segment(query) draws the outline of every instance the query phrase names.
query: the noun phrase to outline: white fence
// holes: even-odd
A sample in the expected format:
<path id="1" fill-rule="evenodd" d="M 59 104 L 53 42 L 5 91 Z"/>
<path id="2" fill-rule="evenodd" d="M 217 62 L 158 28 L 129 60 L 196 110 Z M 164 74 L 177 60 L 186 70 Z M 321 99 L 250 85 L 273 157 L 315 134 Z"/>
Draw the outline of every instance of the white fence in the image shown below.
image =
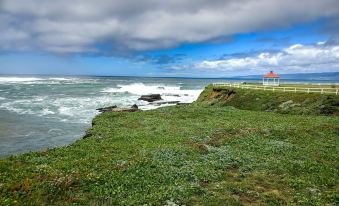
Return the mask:
<path id="1" fill-rule="evenodd" d="M 236 83 L 214 83 L 213 86 L 224 86 L 237 88 L 248 89 L 261 90 L 276 91 L 289 92 L 293 92 L 298 93 L 296 92 L 311 93 L 329 94 L 333 94 L 338 95 L 339 93 L 339 88 L 330 88 L 310 87 L 292 87 L 272 86 L 266 86 L 246 84 Z"/>

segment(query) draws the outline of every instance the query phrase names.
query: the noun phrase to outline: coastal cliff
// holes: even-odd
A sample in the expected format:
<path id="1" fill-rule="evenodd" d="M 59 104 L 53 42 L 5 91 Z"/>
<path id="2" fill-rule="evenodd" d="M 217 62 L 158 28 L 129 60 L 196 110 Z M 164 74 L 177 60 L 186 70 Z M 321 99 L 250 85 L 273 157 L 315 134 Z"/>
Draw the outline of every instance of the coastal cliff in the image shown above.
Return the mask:
<path id="1" fill-rule="evenodd" d="M 208 85 L 194 104 L 201 106 L 214 106 L 218 107 L 231 106 L 239 109 L 259 111 L 268 111 L 286 114 L 321 115 L 339 115 L 339 95 L 332 94 L 306 93 L 283 92 L 277 91 L 268 91 L 236 88 L 224 86 L 218 86 Z"/>
<path id="2" fill-rule="evenodd" d="M 37 152 L 22 154 L 0 160 L 0 205 L 177 205 L 313 205 L 335 205 L 338 201 L 338 167 L 338 142 L 339 120 L 338 116 L 293 115 L 262 111 L 260 104 L 251 104 L 257 97 L 245 98 L 250 102 L 245 102 L 239 90 L 214 90 L 209 85 L 194 104 L 165 107 L 147 111 L 127 112 L 105 112 L 93 118 L 93 127 L 88 131 L 87 138 L 79 140 L 68 146 Z M 259 98 L 269 98 L 272 93 L 263 94 Z M 297 101 L 291 97 L 279 101 Z"/>

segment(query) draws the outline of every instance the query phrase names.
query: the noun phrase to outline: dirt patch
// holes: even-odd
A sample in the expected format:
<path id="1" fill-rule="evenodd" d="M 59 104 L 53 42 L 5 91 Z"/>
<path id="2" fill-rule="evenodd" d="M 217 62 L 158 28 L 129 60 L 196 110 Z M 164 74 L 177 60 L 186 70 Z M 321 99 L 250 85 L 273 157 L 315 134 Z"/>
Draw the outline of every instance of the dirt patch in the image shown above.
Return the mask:
<path id="1" fill-rule="evenodd" d="M 238 198 L 239 196 L 239 201 L 244 204 L 251 204 L 256 203 L 257 199 L 256 201 L 256 198 L 250 197 L 243 193 L 237 194 Z"/>
<path id="2" fill-rule="evenodd" d="M 215 134 L 210 137 L 210 139 L 206 142 L 207 144 L 212 146 L 217 147 L 221 146 L 226 140 L 230 139 L 230 135 L 227 133 L 217 133 L 219 134 Z"/>
<path id="3" fill-rule="evenodd" d="M 227 90 L 218 88 L 213 88 L 213 90 L 208 96 L 208 101 L 214 101 L 212 100 L 217 99 L 219 98 L 225 101 L 230 100 L 235 95 L 235 91 L 231 90 Z"/>
<path id="4" fill-rule="evenodd" d="M 208 149 L 206 145 L 202 143 L 194 142 L 192 142 L 191 145 L 201 153 L 204 154 L 208 153 Z"/>
<path id="5" fill-rule="evenodd" d="M 236 93 L 232 90 L 230 91 L 226 94 L 225 94 L 223 98 L 226 102 L 227 101 L 233 98 L 235 94 Z"/>
<path id="6" fill-rule="evenodd" d="M 238 200 L 241 204 L 250 205 L 255 204 L 256 206 L 257 200 L 258 202 L 257 198 L 254 197 L 250 195 L 243 191 L 237 189 L 232 192 L 232 196 L 236 199 L 238 199 Z"/>
<path id="7" fill-rule="evenodd" d="M 248 137 L 246 136 L 256 134 L 266 137 L 270 135 L 270 131 L 265 131 L 258 127 L 253 127 L 255 128 L 247 128 L 229 129 L 221 130 L 213 132 L 209 137 L 204 143 L 207 145 L 215 147 L 219 147 L 223 145 L 227 142 L 231 141 L 235 138 L 244 137 Z"/>
<path id="8" fill-rule="evenodd" d="M 208 95 L 208 101 L 212 101 L 213 100 L 220 97 L 221 96 L 221 92 L 215 91 L 214 91 Z"/>
<path id="9" fill-rule="evenodd" d="M 269 135 L 267 134 L 268 133 L 262 130 L 262 129 L 258 127 L 253 127 L 255 128 L 241 128 L 237 130 L 237 134 L 241 135 L 242 136 L 246 136 L 252 134 L 259 134 L 265 136 Z"/>

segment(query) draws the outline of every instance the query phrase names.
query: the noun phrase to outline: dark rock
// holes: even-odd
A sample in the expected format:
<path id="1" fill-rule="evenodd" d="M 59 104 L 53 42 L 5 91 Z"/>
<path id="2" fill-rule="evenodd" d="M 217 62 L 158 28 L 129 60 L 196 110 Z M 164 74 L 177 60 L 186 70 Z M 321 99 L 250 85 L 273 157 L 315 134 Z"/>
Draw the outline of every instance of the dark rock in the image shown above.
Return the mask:
<path id="1" fill-rule="evenodd" d="M 113 106 L 102 108 L 96 109 L 100 112 L 132 112 L 139 111 L 139 110 L 137 106 L 138 105 L 134 105 L 130 108 L 118 108 L 117 106 Z"/>
<path id="2" fill-rule="evenodd" d="M 149 102 L 153 102 L 158 100 L 162 100 L 161 95 L 159 94 L 152 94 L 148 95 L 143 95 L 137 100 L 141 100 Z"/>
<path id="3" fill-rule="evenodd" d="M 179 94 L 175 94 L 167 93 L 168 94 L 163 94 L 163 96 L 167 96 L 176 97 L 180 97 L 180 95 Z"/>
<path id="4" fill-rule="evenodd" d="M 179 103 L 181 102 L 177 103 L 177 105 L 190 105 L 190 103 Z"/>
<path id="5" fill-rule="evenodd" d="M 85 139 L 92 136 L 93 135 L 91 129 L 90 129 L 86 131 L 84 137 L 83 135 L 83 139 Z"/>
<path id="6" fill-rule="evenodd" d="M 110 112 L 135 112 L 140 110 L 137 108 L 115 108 L 109 111 Z"/>
<path id="7" fill-rule="evenodd" d="M 169 101 L 163 100 L 160 100 L 152 102 L 149 104 L 155 105 L 170 104 L 176 104 L 180 102 L 181 101 Z"/>
<path id="8" fill-rule="evenodd" d="M 131 106 L 131 108 L 136 109 L 138 109 L 138 106 L 135 104 Z"/>
<path id="9" fill-rule="evenodd" d="M 95 109 L 98 110 L 99 112 L 103 112 L 110 111 L 115 108 L 117 108 L 117 106 L 115 105 L 113 106 L 112 106 L 101 108 Z"/>

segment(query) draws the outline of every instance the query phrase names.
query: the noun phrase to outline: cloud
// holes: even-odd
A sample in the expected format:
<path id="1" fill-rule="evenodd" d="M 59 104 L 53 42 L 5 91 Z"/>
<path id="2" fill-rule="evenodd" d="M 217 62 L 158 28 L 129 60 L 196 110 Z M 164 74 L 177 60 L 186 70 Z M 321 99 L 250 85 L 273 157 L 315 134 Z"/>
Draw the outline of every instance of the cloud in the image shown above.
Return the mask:
<path id="1" fill-rule="evenodd" d="M 273 70 L 277 70 L 282 73 L 309 72 L 330 71 L 339 71 L 339 44 L 334 45 L 327 42 L 318 42 L 317 44 L 311 45 L 306 45 L 296 44 L 289 47 L 285 48 L 278 52 L 263 52 L 258 54 L 241 57 L 228 57 L 227 59 L 207 60 L 196 63 L 191 67 L 201 70 L 217 71 L 225 73 L 230 73 L 234 72 L 241 73 L 241 72 L 248 73 L 254 73 L 262 72 L 273 69 Z"/>
<path id="2" fill-rule="evenodd" d="M 287 27 L 297 23 L 301 23 L 314 20 L 323 17 L 333 17 L 339 15 L 339 1 L 335 0 L 260 0 L 256 1 L 248 0 L 216 0 L 212 2 L 208 0 L 173 0 L 169 1 L 147 0 L 134 1 L 130 0 L 102 0 L 98 1 L 88 0 L 75 0 L 71 1 L 65 0 L 52 1 L 38 0 L 0 0 L 0 50 L 12 50 L 17 51 L 36 50 L 60 53 L 103 53 L 101 45 L 106 45 L 111 51 L 103 51 L 114 55 L 141 51 L 174 47 L 183 43 L 190 43 L 220 40 L 226 40 L 236 33 L 252 32 L 282 27 Z"/>

